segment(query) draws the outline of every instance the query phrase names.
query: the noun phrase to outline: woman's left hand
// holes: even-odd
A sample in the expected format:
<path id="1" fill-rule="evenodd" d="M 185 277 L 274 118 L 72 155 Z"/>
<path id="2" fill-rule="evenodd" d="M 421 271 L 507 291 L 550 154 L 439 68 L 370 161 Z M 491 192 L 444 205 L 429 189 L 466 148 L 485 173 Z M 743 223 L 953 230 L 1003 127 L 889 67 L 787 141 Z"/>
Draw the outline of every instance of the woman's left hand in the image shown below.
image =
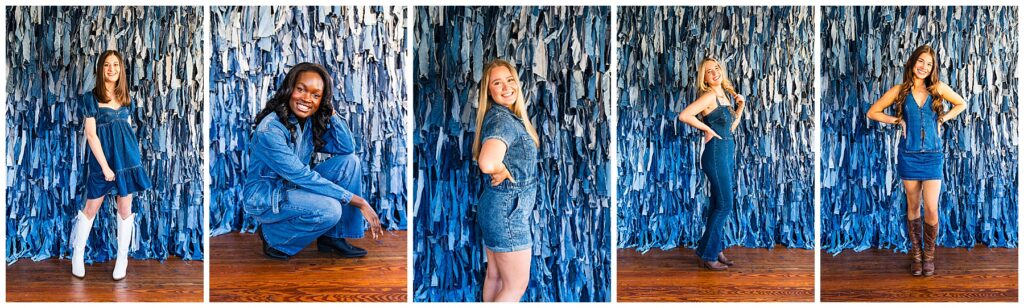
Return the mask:
<path id="1" fill-rule="evenodd" d="M 745 98 L 741 95 L 737 94 L 735 95 L 734 96 L 734 100 L 736 101 L 737 105 L 741 106 L 745 104 Z"/>
<path id="2" fill-rule="evenodd" d="M 942 133 L 942 126 L 944 122 L 941 118 L 937 120 L 937 132 L 940 136 Z"/>

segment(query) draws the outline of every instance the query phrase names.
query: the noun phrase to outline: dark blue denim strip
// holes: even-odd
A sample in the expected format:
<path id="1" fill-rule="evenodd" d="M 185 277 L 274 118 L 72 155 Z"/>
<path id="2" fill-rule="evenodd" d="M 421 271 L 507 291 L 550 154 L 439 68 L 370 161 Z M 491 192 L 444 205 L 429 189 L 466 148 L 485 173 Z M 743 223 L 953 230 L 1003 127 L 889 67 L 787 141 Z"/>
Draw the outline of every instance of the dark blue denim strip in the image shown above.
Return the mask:
<path id="1" fill-rule="evenodd" d="M 678 121 L 676 116 L 697 97 L 696 80 L 698 63 L 705 57 L 712 56 L 726 62 L 726 72 L 739 93 L 746 98 L 746 111 L 735 133 L 736 198 L 733 214 L 727 220 L 724 241 L 727 246 L 772 247 L 779 245 L 795 248 L 814 248 L 813 168 L 812 137 L 813 127 L 813 16 L 811 7 L 619 7 L 618 82 L 618 138 L 619 154 L 618 209 L 619 247 L 640 250 L 695 247 L 705 227 L 710 194 L 706 176 L 700 169 L 703 133 Z"/>
<path id="2" fill-rule="evenodd" d="M 132 257 L 164 260 L 173 255 L 188 260 L 203 260 L 202 153 L 203 140 L 200 132 L 203 104 L 202 24 L 203 10 L 199 7 L 7 7 L 7 34 L 11 48 L 7 53 L 8 72 L 7 151 L 8 155 L 6 260 L 10 264 L 21 258 L 44 259 L 52 257 L 70 257 L 71 246 L 68 241 L 74 218 L 85 202 L 85 154 L 88 149 L 83 138 L 83 119 L 77 107 L 79 94 L 89 91 L 96 81 L 93 72 L 98 56 L 108 48 L 122 52 L 134 109 L 132 118 L 141 149 L 144 166 L 154 184 L 152 189 L 134 195 L 134 209 L 138 217 Z M 86 253 L 87 262 L 101 262 L 114 258 L 116 251 L 116 205 L 109 194 L 97 217 Z"/>
<path id="3" fill-rule="evenodd" d="M 860 251 L 870 248 L 906 251 L 908 247 L 905 194 L 896 169 L 898 127 L 868 120 L 865 115 L 871 104 L 890 88 L 902 82 L 902 67 L 916 46 L 928 44 L 937 50 L 937 69 L 941 79 L 967 100 L 969 109 L 943 126 L 945 168 L 939 207 L 940 221 L 938 244 L 947 247 L 973 247 L 978 244 L 994 247 L 1017 247 L 1017 183 L 1018 153 L 1017 119 L 1018 79 L 1011 76 L 1018 69 L 1018 7 L 824 7 L 821 22 L 822 115 L 821 208 L 822 248 L 833 254 L 849 249 Z"/>
<path id="4" fill-rule="evenodd" d="M 406 198 L 405 173 L 407 169 L 404 118 L 408 111 L 405 103 L 408 95 L 404 76 L 406 48 L 406 9 L 401 7 L 235 7 L 215 6 L 211 8 L 212 54 L 210 73 L 212 123 L 210 129 L 211 171 L 211 235 L 215 236 L 237 230 L 254 231 L 258 223 L 253 218 L 244 214 L 242 203 L 242 187 L 255 114 L 259 112 L 283 80 L 292 65 L 302 62 L 314 62 L 325 66 L 331 74 L 334 84 L 334 102 L 337 113 L 350 124 L 364 169 L 363 180 L 363 196 L 377 211 L 383 226 L 390 230 L 406 229 Z M 326 160 L 327 155 L 315 155 L 314 161 Z"/>
<path id="5" fill-rule="evenodd" d="M 529 104 L 529 115 L 541 136 L 537 201 L 532 216 L 533 258 L 530 284 L 523 301 L 610 301 L 611 245 L 609 164 L 610 130 L 607 118 L 610 111 L 609 90 L 610 7 L 418 7 L 414 23 L 416 59 L 413 66 L 415 79 L 414 183 L 415 199 L 414 274 L 413 289 L 415 301 L 479 301 L 484 275 L 484 249 L 476 217 L 476 205 L 485 181 L 470 157 L 475 124 L 478 85 L 484 64 L 495 58 L 502 58 L 515 64 L 519 72 L 523 92 Z"/>

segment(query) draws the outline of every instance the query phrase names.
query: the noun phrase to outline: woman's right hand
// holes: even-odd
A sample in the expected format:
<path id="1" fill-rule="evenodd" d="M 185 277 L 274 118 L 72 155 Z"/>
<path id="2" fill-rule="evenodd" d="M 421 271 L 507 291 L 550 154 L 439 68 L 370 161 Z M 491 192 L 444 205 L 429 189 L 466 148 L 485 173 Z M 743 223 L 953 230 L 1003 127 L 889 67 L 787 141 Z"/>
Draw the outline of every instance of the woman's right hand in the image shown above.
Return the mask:
<path id="1" fill-rule="evenodd" d="M 116 180 L 115 179 L 115 172 L 108 167 L 107 168 L 103 168 L 102 173 L 103 171 L 104 178 L 107 182 Z"/>
<path id="2" fill-rule="evenodd" d="M 905 138 L 907 133 L 907 129 L 906 122 L 904 121 L 900 121 L 899 124 L 901 127 L 902 133 Z"/>
<path id="3" fill-rule="evenodd" d="M 366 200 L 359 196 L 354 195 L 350 201 L 350 204 L 357 207 L 366 220 L 369 226 L 372 238 L 376 240 L 378 237 L 383 235 L 383 233 L 379 218 L 375 211 Z"/>
<path id="4" fill-rule="evenodd" d="M 703 141 L 705 144 L 709 142 L 714 138 L 722 139 L 722 137 L 717 134 L 714 130 L 710 129 L 706 131 L 704 136 Z"/>
<path id="5" fill-rule="evenodd" d="M 516 183 L 515 179 L 512 176 L 507 168 L 503 168 L 503 171 L 492 175 L 491 178 L 491 187 L 496 186 L 500 184 L 506 179 L 507 179 L 513 183 Z"/>

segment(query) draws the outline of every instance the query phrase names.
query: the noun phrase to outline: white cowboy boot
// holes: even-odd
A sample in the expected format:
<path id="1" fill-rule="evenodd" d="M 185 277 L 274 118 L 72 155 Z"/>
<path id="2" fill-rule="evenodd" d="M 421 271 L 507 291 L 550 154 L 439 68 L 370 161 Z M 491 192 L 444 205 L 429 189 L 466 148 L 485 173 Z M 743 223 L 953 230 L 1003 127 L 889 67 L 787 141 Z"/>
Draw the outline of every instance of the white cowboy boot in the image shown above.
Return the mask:
<path id="1" fill-rule="evenodd" d="M 132 235 L 134 227 L 134 222 L 135 214 L 132 214 L 122 221 L 119 216 L 117 218 L 117 257 L 112 276 L 114 280 L 120 280 L 125 278 L 128 262 L 128 254 L 130 250 L 130 245 L 132 241 Z"/>
<path id="2" fill-rule="evenodd" d="M 80 278 L 84 278 L 85 274 L 84 253 L 95 216 L 93 219 L 86 218 L 86 216 L 82 211 L 78 211 L 75 224 L 72 230 L 71 229 L 70 240 L 73 249 L 72 256 L 72 271 L 73 275 Z"/>

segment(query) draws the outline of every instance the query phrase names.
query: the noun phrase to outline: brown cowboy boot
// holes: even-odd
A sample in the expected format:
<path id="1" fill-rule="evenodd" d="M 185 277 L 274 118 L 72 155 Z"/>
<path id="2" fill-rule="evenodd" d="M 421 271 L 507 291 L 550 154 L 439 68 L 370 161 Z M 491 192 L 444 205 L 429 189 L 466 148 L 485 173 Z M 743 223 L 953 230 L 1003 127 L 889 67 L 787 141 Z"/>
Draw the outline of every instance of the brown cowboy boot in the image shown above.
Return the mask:
<path id="1" fill-rule="evenodd" d="M 934 260 L 935 252 L 935 245 L 938 229 L 938 225 L 930 225 L 926 223 L 924 225 L 923 259 L 923 276 L 930 276 L 934 274 L 935 268 Z"/>
<path id="2" fill-rule="evenodd" d="M 911 257 L 911 264 L 910 269 L 913 276 L 918 276 L 922 275 L 922 251 L 921 247 L 922 243 L 922 223 L 923 219 L 919 217 L 918 219 L 908 220 L 908 237 L 910 238 L 911 246 L 909 253 Z"/>

